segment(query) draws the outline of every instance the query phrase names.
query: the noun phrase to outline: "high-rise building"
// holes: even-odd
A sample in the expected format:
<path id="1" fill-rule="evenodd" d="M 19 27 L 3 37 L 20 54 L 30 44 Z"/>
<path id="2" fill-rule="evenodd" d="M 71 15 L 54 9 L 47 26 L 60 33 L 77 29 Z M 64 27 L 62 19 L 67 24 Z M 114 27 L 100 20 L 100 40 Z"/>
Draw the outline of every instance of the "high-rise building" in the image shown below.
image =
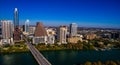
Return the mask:
<path id="1" fill-rule="evenodd" d="M 27 32 L 28 34 L 29 30 L 29 20 L 27 19 L 25 23 L 25 32 Z"/>
<path id="2" fill-rule="evenodd" d="M 10 20 L 1 20 L 1 26 L 2 30 L 1 28 L 2 34 L 2 40 L 3 38 L 2 42 L 3 44 L 6 43 L 10 44 L 11 42 L 11 38 L 13 37 L 13 33 L 11 32 L 13 32 L 13 28 L 12 21 Z"/>
<path id="3" fill-rule="evenodd" d="M 12 29 L 13 28 L 12 25 L 12 21 L 8 20 L 3 20 L 1 21 L 2 25 L 2 37 L 5 39 L 11 38 L 13 34 L 11 33 L 13 32 Z"/>
<path id="4" fill-rule="evenodd" d="M 14 13 L 14 28 L 19 27 L 19 19 L 18 14 L 18 10 L 19 9 L 15 8 Z"/>
<path id="5" fill-rule="evenodd" d="M 77 24 L 76 23 L 72 23 L 71 25 L 70 23 L 70 37 L 76 36 L 77 34 Z"/>
<path id="6" fill-rule="evenodd" d="M 15 8 L 14 13 L 14 31 L 13 36 L 14 42 L 17 42 L 21 40 L 21 30 L 19 28 L 19 17 L 18 10 L 19 9 Z"/>
<path id="7" fill-rule="evenodd" d="M 48 37 L 47 38 L 47 43 L 50 44 L 54 44 L 55 42 L 55 32 L 52 28 L 48 28 L 46 29 Z"/>
<path id="8" fill-rule="evenodd" d="M 42 23 L 41 22 L 37 22 L 36 28 L 34 33 L 33 44 L 43 43 L 47 44 L 47 33 Z"/>
<path id="9" fill-rule="evenodd" d="M 57 38 L 60 43 L 66 44 L 67 43 L 66 40 L 67 30 L 67 26 L 60 26 L 58 32 L 58 38 Z"/>
<path id="10" fill-rule="evenodd" d="M 16 27 L 13 34 L 13 38 L 14 42 L 19 42 L 21 39 L 21 30 L 17 27 Z"/>

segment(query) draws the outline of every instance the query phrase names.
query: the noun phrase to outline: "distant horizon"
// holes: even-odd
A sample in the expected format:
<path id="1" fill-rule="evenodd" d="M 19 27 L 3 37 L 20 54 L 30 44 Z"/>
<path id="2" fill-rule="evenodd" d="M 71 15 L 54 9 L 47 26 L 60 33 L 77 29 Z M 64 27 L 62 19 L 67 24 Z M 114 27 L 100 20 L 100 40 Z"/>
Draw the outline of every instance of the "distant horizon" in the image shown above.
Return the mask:
<path id="1" fill-rule="evenodd" d="M 19 21 L 20 25 L 23 25 L 28 18 L 30 20 L 30 24 L 35 25 L 36 25 L 36 22 L 44 22 L 42 23 L 46 26 L 52 26 L 69 25 L 71 23 L 76 23 L 81 27 L 88 27 L 111 28 L 115 28 L 120 29 L 120 0 L 19 0 L 0 0 L 0 20 L 12 20 L 13 22 L 14 12 L 14 8 L 18 8 L 19 16 Z"/>

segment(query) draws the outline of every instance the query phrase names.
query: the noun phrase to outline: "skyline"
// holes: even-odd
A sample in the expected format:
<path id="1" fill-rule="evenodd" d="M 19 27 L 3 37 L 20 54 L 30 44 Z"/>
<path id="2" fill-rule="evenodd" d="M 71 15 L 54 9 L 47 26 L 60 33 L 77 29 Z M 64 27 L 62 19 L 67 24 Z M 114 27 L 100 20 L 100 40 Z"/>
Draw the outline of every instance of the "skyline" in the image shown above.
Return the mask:
<path id="1" fill-rule="evenodd" d="M 13 20 L 14 18 L 14 8 L 18 8 L 19 18 L 19 22 L 22 26 L 25 22 L 27 18 L 28 19 L 30 20 L 30 24 L 32 24 L 36 25 L 36 22 L 40 21 L 44 23 L 44 25 L 54 26 L 65 25 L 69 25 L 71 23 L 77 23 L 79 27 L 97 27 L 114 28 L 120 28 L 120 1 L 118 0 L 90 0 L 92 1 L 86 0 L 53 0 L 24 0 L 10 0 L 12 1 L 6 0 L 0 0 L 0 20 Z"/>

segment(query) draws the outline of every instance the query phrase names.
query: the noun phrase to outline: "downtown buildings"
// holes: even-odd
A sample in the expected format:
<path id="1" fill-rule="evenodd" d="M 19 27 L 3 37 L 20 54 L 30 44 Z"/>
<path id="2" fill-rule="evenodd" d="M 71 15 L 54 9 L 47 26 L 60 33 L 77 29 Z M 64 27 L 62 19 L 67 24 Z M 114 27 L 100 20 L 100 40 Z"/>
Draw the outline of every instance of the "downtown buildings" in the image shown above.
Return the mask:
<path id="1" fill-rule="evenodd" d="M 28 33 L 29 31 L 29 22 L 28 18 L 25 22 L 25 32 Z"/>
<path id="2" fill-rule="evenodd" d="M 33 44 L 43 43 L 47 44 L 47 33 L 42 23 L 41 22 L 37 22 L 36 27 L 34 34 L 33 40 Z"/>
<path id="3" fill-rule="evenodd" d="M 67 41 L 67 26 L 60 26 L 57 32 L 58 32 L 58 38 L 57 39 L 61 45 L 62 43 L 65 44 L 67 43 L 66 39 Z"/>
<path id="4" fill-rule="evenodd" d="M 19 18 L 18 9 L 16 7 L 14 10 L 14 28 L 18 27 L 19 25 Z"/>
<path id="5" fill-rule="evenodd" d="M 19 28 L 19 16 L 18 9 L 16 7 L 14 10 L 14 31 L 13 36 L 14 42 L 19 42 L 21 39 L 21 30 Z"/>
<path id="6" fill-rule="evenodd" d="M 77 34 L 77 24 L 75 23 L 71 23 L 70 26 L 70 37 L 76 36 Z"/>
<path id="7" fill-rule="evenodd" d="M 1 45 L 11 44 L 9 45 L 13 44 L 13 25 L 11 20 L 2 20 L 0 21 L 1 25 L 1 37 L 2 41 L 1 39 Z"/>
<path id="8" fill-rule="evenodd" d="M 20 32 L 18 31 L 21 31 L 17 29 L 19 29 L 19 21 L 18 14 L 18 10 L 16 7 L 14 10 L 14 23 L 12 23 L 12 20 L 1 20 L 0 23 L 1 24 L 0 27 L 0 34 L 1 38 L 0 42 L 2 42 L 0 44 L 3 45 L 9 44 L 12 45 L 14 44 L 13 40 L 16 41 L 16 40 L 20 40 Z"/>

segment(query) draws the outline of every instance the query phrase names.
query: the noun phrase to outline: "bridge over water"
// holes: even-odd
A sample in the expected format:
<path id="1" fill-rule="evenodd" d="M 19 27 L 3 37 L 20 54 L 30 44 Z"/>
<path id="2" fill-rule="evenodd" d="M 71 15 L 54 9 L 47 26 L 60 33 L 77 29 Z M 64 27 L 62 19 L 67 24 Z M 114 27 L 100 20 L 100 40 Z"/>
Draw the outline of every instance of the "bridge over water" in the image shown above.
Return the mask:
<path id="1" fill-rule="evenodd" d="M 51 64 L 39 51 L 29 42 L 25 36 L 23 37 L 26 42 L 27 45 L 30 51 L 38 63 L 40 65 L 51 65 Z"/>

